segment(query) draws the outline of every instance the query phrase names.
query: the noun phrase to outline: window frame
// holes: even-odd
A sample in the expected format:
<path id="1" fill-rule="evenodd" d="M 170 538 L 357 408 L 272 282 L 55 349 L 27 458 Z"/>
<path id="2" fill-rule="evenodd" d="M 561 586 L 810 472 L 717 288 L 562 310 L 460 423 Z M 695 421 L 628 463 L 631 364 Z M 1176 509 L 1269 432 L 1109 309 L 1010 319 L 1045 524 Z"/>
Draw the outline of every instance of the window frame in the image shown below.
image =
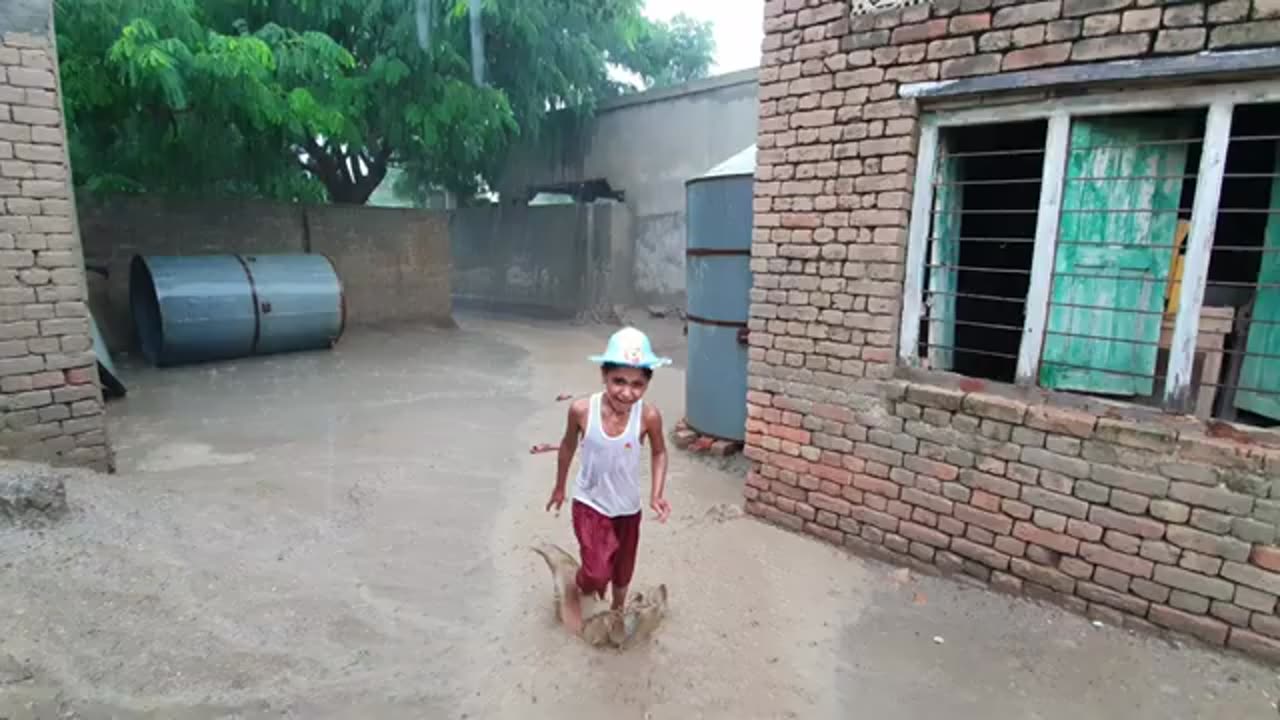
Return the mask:
<path id="1" fill-rule="evenodd" d="M 1280 102 L 1280 83 L 1271 80 L 1130 91 L 1116 90 L 1036 102 L 1027 101 L 953 109 L 922 107 L 908 238 L 898 353 L 899 365 L 918 369 L 922 363 L 918 347 L 924 310 L 924 280 L 932 223 L 935 176 L 942 129 L 1032 120 L 1048 121 L 1030 280 L 1015 380 L 1017 386 L 1037 388 L 1040 363 L 1044 344 L 1072 122 L 1074 118 L 1157 111 L 1203 109 L 1207 112 L 1201 157 L 1183 268 L 1162 404 L 1168 411 L 1188 412 L 1191 401 L 1192 372 L 1233 119 L 1236 106 Z"/>

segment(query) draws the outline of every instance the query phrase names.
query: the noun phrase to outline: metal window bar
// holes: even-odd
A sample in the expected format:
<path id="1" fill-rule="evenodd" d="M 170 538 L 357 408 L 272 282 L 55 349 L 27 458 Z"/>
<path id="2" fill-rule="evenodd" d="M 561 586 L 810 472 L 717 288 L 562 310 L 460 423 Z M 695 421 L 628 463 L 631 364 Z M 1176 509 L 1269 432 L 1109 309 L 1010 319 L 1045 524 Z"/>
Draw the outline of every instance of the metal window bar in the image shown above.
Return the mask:
<path id="1" fill-rule="evenodd" d="M 1153 372 L 1153 380 L 1163 380 L 1166 407 L 1179 408 L 1179 396 L 1204 391 L 1199 384 L 1205 358 L 1268 360 L 1275 353 L 1248 347 L 1248 336 L 1280 325 L 1280 319 L 1253 311 L 1259 295 L 1266 312 L 1276 278 L 1265 276 L 1271 267 L 1260 269 L 1264 277 L 1247 280 L 1221 277 L 1220 265 L 1232 263 L 1241 253 L 1252 253 L 1262 264 L 1279 257 L 1280 244 L 1258 239 L 1255 247 L 1227 229 L 1229 219 L 1248 219 L 1255 224 L 1275 224 L 1279 204 L 1235 201 L 1230 184 L 1249 181 L 1280 185 L 1280 167 L 1257 169 L 1234 161 L 1228 166 L 1225 152 L 1229 145 L 1236 154 L 1245 143 L 1262 144 L 1280 142 L 1272 128 L 1280 127 L 1275 111 L 1280 100 L 1280 87 L 1262 81 L 1232 85 L 1191 87 L 1174 90 L 1130 91 L 1059 100 L 1050 106 L 1027 104 L 965 110 L 944 110 L 922 116 L 922 132 L 909 236 L 907 278 L 901 338 L 919 340 L 926 295 L 923 283 L 926 250 L 931 243 L 934 179 L 942 149 L 937 146 L 941 131 L 987 125 L 998 131 L 999 124 L 1047 120 L 1051 127 L 1045 151 L 1045 189 L 1056 180 L 1050 156 L 1066 150 L 1067 136 L 1053 137 L 1055 122 L 1060 130 L 1075 121 L 1105 119 L 1108 114 L 1141 111 L 1192 110 L 1206 113 L 1205 129 L 1190 141 L 1203 144 L 1199 168 L 1145 173 L 1146 181 L 1172 181 L 1195 185 L 1190 222 L 1181 253 L 1183 267 L 1166 299 L 1167 308 L 1142 313 L 1150 316 L 1165 315 L 1163 326 L 1174 325 L 1166 373 Z M 1066 214 L 1053 207 L 1053 192 L 1044 192 L 1037 227 L 1033 279 L 1051 278 L 1059 244 L 1079 250 L 1122 246 L 1128 243 L 1087 243 L 1040 230 L 1055 227 Z M 1236 344 L 1215 352 L 1198 347 L 1199 339 L 1213 334 L 1215 318 L 1208 317 L 1220 299 L 1214 293 L 1253 292 L 1249 304 L 1234 301 L 1229 341 Z M 1245 383 L 1225 368 L 1216 389 L 1275 395 L 1274 382 Z M 1257 111 L 1263 102 L 1274 103 L 1262 109 L 1271 114 L 1266 123 L 1231 128 L 1236 112 Z M 1024 351 L 1029 338 L 1047 335 L 1047 328 L 1036 320 L 1038 301 L 1028 303 Z M 1035 378 L 1045 359 L 1038 352 L 1028 364 L 1019 358 L 1019 382 Z M 1129 175 L 1094 171 L 1078 173 L 1073 181 L 1129 181 Z M 1230 399 L 1218 398 L 1213 413 L 1231 420 Z M 1054 307 L 1090 310 L 1105 306 L 1057 301 Z M 914 343 L 901 343 L 899 352 L 907 362 L 917 348 Z M 1152 243 L 1146 250 L 1175 253 L 1167 243 Z M 987 301 L 1014 304 L 1021 299 L 987 296 Z M 1143 145 L 1165 145 L 1176 149 L 1184 139 Z M 1261 424 L 1276 424 L 1280 420 L 1252 415 Z M 1280 367 L 1270 364 L 1271 376 L 1280 381 Z M 1047 262 L 1040 262 L 1045 246 L 1053 250 Z M 1219 219 L 1224 220 L 1223 232 L 1215 233 Z M 1186 201 L 1172 203 L 1185 213 Z M 1122 312 L 1131 316 L 1139 311 L 1131 307 Z M 948 294 L 934 289 L 929 298 Z M 1034 296 L 1041 285 L 1034 283 L 1030 294 Z M 1147 213 L 1145 217 L 1159 217 L 1164 213 Z M 1056 182 L 1066 184 L 1058 172 Z M 1215 271 L 1210 278 L 1211 256 Z"/>
<path id="2" fill-rule="evenodd" d="M 1280 126 L 1280 104 L 1235 106 L 1219 205 L 1214 216 L 1216 226 L 1204 285 L 1201 321 L 1195 341 L 1196 367 L 1193 376 L 1193 409 L 1196 415 L 1265 426 L 1280 426 L 1280 134 L 1268 130 Z"/>
<path id="3" fill-rule="evenodd" d="M 1041 167 L 1045 152 L 1043 131 L 1025 125 L 1007 137 L 998 132 L 989 138 L 959 137 L 955 131 L 943 129 L 939 134 L 937 157 L 930 170 L 927 232 L 923 233 L 921 259 L 923 274 L 919 330 L 918 354 L 927 367 L 1011 382 L 1015 376 L 1035 243 L 1034 224 L 1038 211 Z"/>
<path id="4" fill-rule="evenodd" d="M 1151 115 L 1074 118 L 1068 143 L 1062 205 L 1057 212 L 1058 234 L 1049 281 L 1048 311 L 1035 381 L 1047 389 L 1107 396 L 1147 404 L 1158 402 L 1164 391 L 1168 361 L 1161 357 L 1168 344 L 1167 304 L 1177 246 L 1185 239 L 1184 218 L 1195 212 L 1186 205 L 1186 192 L 1200 174 L 1190 172 L 1189 162 L 1199 141 L 1195 118 L 1182 112 Z"/>

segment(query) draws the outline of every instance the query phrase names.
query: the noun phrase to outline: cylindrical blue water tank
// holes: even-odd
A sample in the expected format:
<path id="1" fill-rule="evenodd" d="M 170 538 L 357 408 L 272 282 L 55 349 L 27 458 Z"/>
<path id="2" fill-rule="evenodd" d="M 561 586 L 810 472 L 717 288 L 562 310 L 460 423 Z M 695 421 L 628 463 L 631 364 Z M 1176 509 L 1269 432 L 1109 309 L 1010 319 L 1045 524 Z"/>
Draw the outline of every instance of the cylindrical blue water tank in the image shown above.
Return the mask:
<path id="1" fill-rule="evenodd" d="M 130 302 L 138 342 L 146 359 L 156 366 L 169 366 L 265 354 L 327 348 L 337 342 L 345 327 L 345 303 L 342 284 L 331 261 L 321 254 L 278 255 L 134 256 L 130 268 Z"/>
<path id="2" fill-rule="evenodd" d="M 747 350 L 746 337 L 752 281 L 750 267 L 753 215 L 753 189 L 756 149 L 753 145 L 706 174 L 686 183 L 687 221 L 688 369 L 686 379 L 686 422 L 701 434 L 738 441 L 745 439 L 747 376 Z"/>

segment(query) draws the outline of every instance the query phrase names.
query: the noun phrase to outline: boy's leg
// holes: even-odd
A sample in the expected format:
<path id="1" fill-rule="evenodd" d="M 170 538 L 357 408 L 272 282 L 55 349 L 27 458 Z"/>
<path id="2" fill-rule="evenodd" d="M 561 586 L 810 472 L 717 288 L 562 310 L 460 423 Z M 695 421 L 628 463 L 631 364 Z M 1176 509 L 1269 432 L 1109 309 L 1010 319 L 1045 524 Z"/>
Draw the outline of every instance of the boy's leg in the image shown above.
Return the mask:
<path id="1" fill-rule="evenodd" d="M 640 529 L 641 514 L 612 518 L 613 531 L 617 539 L 618 547 L 614 560 L 612 571 L 612 607 L 616 610 L 624 609 L 636 562 Z"/>
<path id="2" fill-rule="evenodd" d="M 575 500 L 572 507 L 573 528 L 579 543 L 580 557 L 580 567 L 570 592 L 565 595 L 572 595 L 566 618 L 576 618 L 576 624 L 569 629 L 576 631 L 582 627 L 581 595 L 595 595 L 602 598 L 613 574 L 614 557 L 618 549 L 618 541 L 615 536 L 612 519 Z"/>

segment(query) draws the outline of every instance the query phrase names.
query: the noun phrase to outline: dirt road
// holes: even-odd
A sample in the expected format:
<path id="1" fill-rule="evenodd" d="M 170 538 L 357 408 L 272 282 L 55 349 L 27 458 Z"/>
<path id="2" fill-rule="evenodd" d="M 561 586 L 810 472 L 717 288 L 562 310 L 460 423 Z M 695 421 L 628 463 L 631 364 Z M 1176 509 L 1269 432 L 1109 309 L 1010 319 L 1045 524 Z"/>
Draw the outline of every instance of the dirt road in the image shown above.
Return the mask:
<path id="1" fill-rule="evenodd" d="M 0 718 L 558 718 L 852 718 L 1233 718 L 1275 718 L 1276 674 L 1239 658 L 1100 627 L 1065 613 L 933 578 L 920 579 L 739 516 L 741 471 L 676 454 L 671 469 L 672 521 L 644 524 L 637 582 L 667 582 L 672 612 L 653 643 L 625 655 L 591 651 L 554 626 L 546 567 L 527 547 L 544 540 L 570 544 L 568 517 L 541 512 L 553 479 L 554 455 L 528 455 L 530 444 L 556 441 L 566 411 L 557 394 L 593 392 L 597 378 L 585 360 L 609 329 L 471 318 L 458 331 L 404 330 L 355 334 L 333 351 L 166 371 L 126 369 L 130 398 L 109 406 L 121 473 L 112 477 L 77 475 L 69 489 L 76 512 L 71 521 L 45 532 L 0 531 Z M 679 364 L 660 373 L 651 395 L 672 423 L 681 416 L 684 377 Z M 658 350 L 682 358 L 680 327 L 666 323 L 653 329 Z"/>

